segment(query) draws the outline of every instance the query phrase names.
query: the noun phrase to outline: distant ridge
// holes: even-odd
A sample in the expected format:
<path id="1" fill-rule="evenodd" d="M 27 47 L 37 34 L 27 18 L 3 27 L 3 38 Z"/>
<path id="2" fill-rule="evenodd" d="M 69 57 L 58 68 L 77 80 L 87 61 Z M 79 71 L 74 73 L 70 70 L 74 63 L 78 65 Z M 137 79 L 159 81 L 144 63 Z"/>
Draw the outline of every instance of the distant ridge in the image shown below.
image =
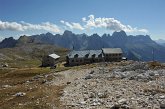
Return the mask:
<path id="1" fill-rule="evenodd" d="M 15 46 L 17 42 L 17 40 L 16 40 L 12 37 L 8 37 L 10 38 L 5 38 L 4 41 L 3 39 L 1 43 L 0 41 L 0 48 L 10 48 Z"/>
<path id="2" fill-rule="evenodd" d="M 129 36 L 123 31 L 118 32 L 114 32 L 112 35 L 108 34 L 103 34 L 105 35 L 100 36 L 97 34 L 96 33 L 90 36 L 89 36 L 85 34 L 74 34 L 73 32 L 66 30 L 62 35 L 58 34 L 54 35 L 50 33 L 42 34 L 38 35 L 26 36 L 22 36 L 17 40 L 11 39 L 13 40 L 3 40 L 0 44 L 0 48 L 5 48 L 9 47 L 20 46 L 26 43 L 26 44 L 31 43 L 38 43 L 38 44 L 42 43 L 54 45 L 58 45 L 58 46 L 70 49 L 72 49 L 74 45 L 74 49 L 76 50 L 95 49 L 100 49 L 104 47 L 109 47 L 122 48 L 123 52 L 124 50 L 124 55 L 128 57 L 128 59 L 146 61 L 151 61 L 153 56 L 152 57 L 152 52 L 154 48 L 155 54 L 155 60 L 162 62 L 165 62 L 165 47 L 162 46 L 158 44 L 149 37 L 151 36 L 145 35 L 135 35 L 137 36 L 129 35 Z M 5 45 L 4 42 L 8 44 L 10 41 L 17 42 L 9 46 L 3 46 Z"/>
<path id="3" fill-rule="evenodd" d="M 165 47 L 165 40 L 161 39 L 157 40 L 155 40 L 155 42 Z"/>

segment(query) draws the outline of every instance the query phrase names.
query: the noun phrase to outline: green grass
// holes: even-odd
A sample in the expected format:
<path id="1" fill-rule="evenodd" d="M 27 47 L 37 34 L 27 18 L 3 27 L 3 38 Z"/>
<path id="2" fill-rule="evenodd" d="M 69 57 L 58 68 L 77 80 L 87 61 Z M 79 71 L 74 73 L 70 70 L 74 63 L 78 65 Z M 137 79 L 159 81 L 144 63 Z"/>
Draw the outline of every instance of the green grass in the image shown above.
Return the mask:
<path id="1" fill-rule="evenodd" d="M 43 74 L 45 74 L 51 71 L 50 70 L 49 68 L 26 68 L 24 69 L 16 69 L 6 73 L 4 77 L 9 78 L 19 78 L 28 77 L 32 77 L 36 75 Z"/>
<path id="2" fill-rule="evenodd" d="M 4 68 L 6 69 L 0 69 L 0 75 L 3 75 L 11 71 L 13 69 L 8 69 Z"/>

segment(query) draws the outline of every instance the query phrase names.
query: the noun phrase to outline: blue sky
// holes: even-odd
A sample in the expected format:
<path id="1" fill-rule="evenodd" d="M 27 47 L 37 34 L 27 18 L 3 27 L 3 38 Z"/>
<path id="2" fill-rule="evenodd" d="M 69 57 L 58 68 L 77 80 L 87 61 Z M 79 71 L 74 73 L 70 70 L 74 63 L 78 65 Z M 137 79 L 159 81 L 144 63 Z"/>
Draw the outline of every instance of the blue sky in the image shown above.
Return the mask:
<path id="1" fill-rule="evenodd" d="M 73 31 L 75 33 L 83 33 L 90 34 L 97 33 L 99 34 L 108 33 L 112 34 L 113 31 L 125 30 L 127 34 L 134 34 L 132 35 L 141 34 L 146 34 L 150 35 L 152 39 L 165 39 L 165 12 L 164 14 L 165 6 L 165 0 L 0 0 L 0 39 L 1 41 L 4 37 L 8 37 L 12 36 L 16 38 L 21 35 L 25 34 L 29 35 L 50 32 L 54 34 L 58 33 L 62 34 L 65 29 Z"/>

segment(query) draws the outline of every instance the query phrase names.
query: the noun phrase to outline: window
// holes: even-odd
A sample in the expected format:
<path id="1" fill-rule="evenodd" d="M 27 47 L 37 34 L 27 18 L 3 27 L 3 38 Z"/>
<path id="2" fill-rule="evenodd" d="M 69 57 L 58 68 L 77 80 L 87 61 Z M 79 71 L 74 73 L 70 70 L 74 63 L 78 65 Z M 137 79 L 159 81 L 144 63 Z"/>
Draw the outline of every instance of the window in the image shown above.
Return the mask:
<path id="1" fill-rule="evenodd" d="M 88 58 L 89 54 L 86 54 L 85 57 Z"/>
<path id="2" fill-rule="evenodd" d="M 70 61 L 73 62 L 74 62 L 74 58 L 73 60 Z"/>
<path id="3" fill-rule="evenodd" d="M 102 56 L 102 54 L 100 54 L 97 56 L 101 58 Z"/>
<path id="4" fill-rule="evenodd" d="M 92 58 L 96 58 L 95 57 L 96 54 L 93 54 L 92 57 Z"/>
<path id="5" fill-rule="evenodd" d="M 78 54 L 76 54 L 75 53 L 74 58 L 78 58 Z"/>

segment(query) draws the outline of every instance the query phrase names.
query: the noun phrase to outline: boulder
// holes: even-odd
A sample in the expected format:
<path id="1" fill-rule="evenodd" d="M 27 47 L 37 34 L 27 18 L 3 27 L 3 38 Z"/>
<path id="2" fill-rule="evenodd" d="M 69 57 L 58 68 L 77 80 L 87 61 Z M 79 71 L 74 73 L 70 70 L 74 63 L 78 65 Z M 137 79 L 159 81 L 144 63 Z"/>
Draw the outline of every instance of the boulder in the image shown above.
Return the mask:
<path id="1" fill-rule="evenodd" d="M 123 98 L 119 100 L 118 103 L 121 104 L 126 104 L 127 103 L 127 99 Z"/>
<path id="2" fill-rule="evenodd" d="M 85 78 L 85 80 L 90 79 L 92 79 L 92 75 L 87 75 Z"/>
<path id="3" fill-rule="evenodd" d="M 23 92 L 19 92 L 14 95 L 17 97 L 22 97 L 26 95 L 27 94 Z"/>

